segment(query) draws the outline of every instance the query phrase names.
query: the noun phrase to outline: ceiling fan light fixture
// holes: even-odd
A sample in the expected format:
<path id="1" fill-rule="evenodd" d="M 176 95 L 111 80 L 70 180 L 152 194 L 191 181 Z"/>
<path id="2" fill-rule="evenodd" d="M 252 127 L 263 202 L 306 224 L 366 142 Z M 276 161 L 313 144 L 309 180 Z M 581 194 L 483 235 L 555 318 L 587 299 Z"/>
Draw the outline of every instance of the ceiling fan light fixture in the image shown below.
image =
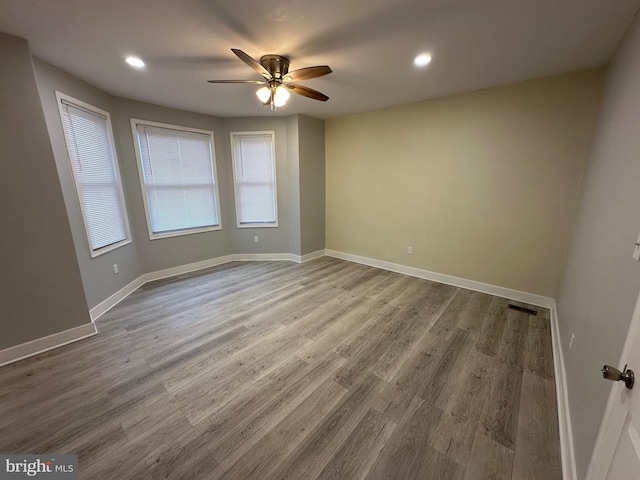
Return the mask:
<path id="1" fill-rule="evenodd" d="M 260 88 L 256 93 L 257 97 L 259 98 L 262 103 L 266 103 L 270 100 L 271 94 L 270 88 L 265 86 L 265 87 Z"/>
<path id="2" fill-rule="evenodd" d="M 262 76 L 264 80 L 207 80 L 208 83 L 233 84 L 255 84 L 266 85 L 255 92 L 257 96 L 263 105 L 269 105 L 272 111 L 284 106 L 290 97 L 290 92 L 323 102 L 329 100 L 329 96 L 300 84 L 297 81 L 317 78 L 333 72 L 328 65 L 311 66 L 289 71 L 289 59 L 281 55 L 263 55 L 258 61 L 241 50 L 232 48 L 233 53 L 241 60 Z"/>
<path id="3" fill-rule="evenodd" d="M 278 86 L 275 91 L 274 99 L 274 103 L 275 107 L 281 107 L 285 105 L 290 96 L 289 91 L 283 86 Z"/>

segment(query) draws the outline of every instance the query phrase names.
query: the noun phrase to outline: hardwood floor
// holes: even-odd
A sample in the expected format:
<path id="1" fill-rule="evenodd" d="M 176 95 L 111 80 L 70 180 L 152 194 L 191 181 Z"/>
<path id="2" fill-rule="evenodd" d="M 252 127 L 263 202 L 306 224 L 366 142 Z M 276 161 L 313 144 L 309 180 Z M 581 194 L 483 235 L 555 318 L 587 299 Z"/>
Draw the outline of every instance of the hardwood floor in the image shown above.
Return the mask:
<path id="1" fill-rule="evenodd" d="M 82 479 L 436 479 L 561 479 L 556 400 L 548 310 L 511 302 L 537 311 L 536 316 L 507 308 L 508 300 L 325 257 L 300 265 L 287 262 L 231 263 L 196 273 L 147 284 L 99 319 L 97 336 L 0 368 L 0 453 L 78 453 Z"/>

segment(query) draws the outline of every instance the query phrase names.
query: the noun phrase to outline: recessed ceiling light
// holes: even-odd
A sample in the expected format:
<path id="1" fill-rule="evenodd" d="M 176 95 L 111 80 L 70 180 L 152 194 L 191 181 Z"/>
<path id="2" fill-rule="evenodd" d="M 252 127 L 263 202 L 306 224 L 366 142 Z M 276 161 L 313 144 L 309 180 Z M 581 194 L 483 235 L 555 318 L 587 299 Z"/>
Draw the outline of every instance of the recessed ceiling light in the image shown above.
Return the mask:
<path id="1" fill-rule="evenodd" d="M 129 56 L 130 57 L 126 57 L 125 61 L 131 66 L 137 68 L 141 68 L 145 66 L 145 64 L 143 60 L 137 57 Z"/>
<path id="2" fill-rule="evenodd" d="M 430 54 L 424 53 L 415 57 L 414 62 L 415 65 L 421 67 L 428 65 L 431 61 L 432 60 L 432 56 Z"/>

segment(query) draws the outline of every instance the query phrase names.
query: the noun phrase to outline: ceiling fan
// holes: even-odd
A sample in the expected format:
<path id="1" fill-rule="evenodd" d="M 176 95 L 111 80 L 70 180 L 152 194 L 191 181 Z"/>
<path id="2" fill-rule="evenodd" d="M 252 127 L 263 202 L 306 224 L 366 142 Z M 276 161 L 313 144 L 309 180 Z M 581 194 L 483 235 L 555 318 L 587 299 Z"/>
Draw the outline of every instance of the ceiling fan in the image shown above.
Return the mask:
<path id="1" fill-rule="evenodd" d="M 289 71 L 289 58 L 279 55 L 263 55 L 259 62 L 240 49 L 231 49 L 234 54 L 265 78 L 261 80 L 208 80 L 209 83 L 228 83 L 265 85 L 255 93 L 264 105 L 270 105 L 272 110 L 285 105 L 290 95 L 289 91 L 318 101 L 327 101 L 329 97 L 318 91 L 293 82 L 315 78 L 326 75 L 332 72 L 329 66 L 313 66 Z"/>

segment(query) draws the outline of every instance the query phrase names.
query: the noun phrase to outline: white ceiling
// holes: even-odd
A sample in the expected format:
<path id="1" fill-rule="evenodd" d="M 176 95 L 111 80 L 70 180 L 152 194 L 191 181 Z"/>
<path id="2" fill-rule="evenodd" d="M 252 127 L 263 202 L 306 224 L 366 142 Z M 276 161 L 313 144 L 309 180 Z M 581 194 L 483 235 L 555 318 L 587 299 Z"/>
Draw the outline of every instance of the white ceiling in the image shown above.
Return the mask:
<path id="1" fill-rule="evenodd" d="M 172 0 L 0 0 L 0 31 L 28 38 L 33 54 L 113 94 L 167 106 L 219 116 L 274 115 L 255 98 L 256 85 L 207 85 L 206 79 L 261 79 L 229 50 L 238 47 L 255 58 L 268 53 L 290 56 L 292 69 L 327 63 L 333 70 L 333 74 L 301 83 L 329 95 L 330 100 L 325 103 L 294 95 L 285 108 L 279 109 L 276 115 L 299 113 L 325 118 L 374 109 L 601 65 L 609 61 L 640 4 L 638 0 Z M 138 55 L 148 63 L 143 71 L 133 70 L 123 62 L 125 55 Z M 427 51 L 433 55 L 433 62 L 422 70 L 411 63 L 418 53 Z"/>

